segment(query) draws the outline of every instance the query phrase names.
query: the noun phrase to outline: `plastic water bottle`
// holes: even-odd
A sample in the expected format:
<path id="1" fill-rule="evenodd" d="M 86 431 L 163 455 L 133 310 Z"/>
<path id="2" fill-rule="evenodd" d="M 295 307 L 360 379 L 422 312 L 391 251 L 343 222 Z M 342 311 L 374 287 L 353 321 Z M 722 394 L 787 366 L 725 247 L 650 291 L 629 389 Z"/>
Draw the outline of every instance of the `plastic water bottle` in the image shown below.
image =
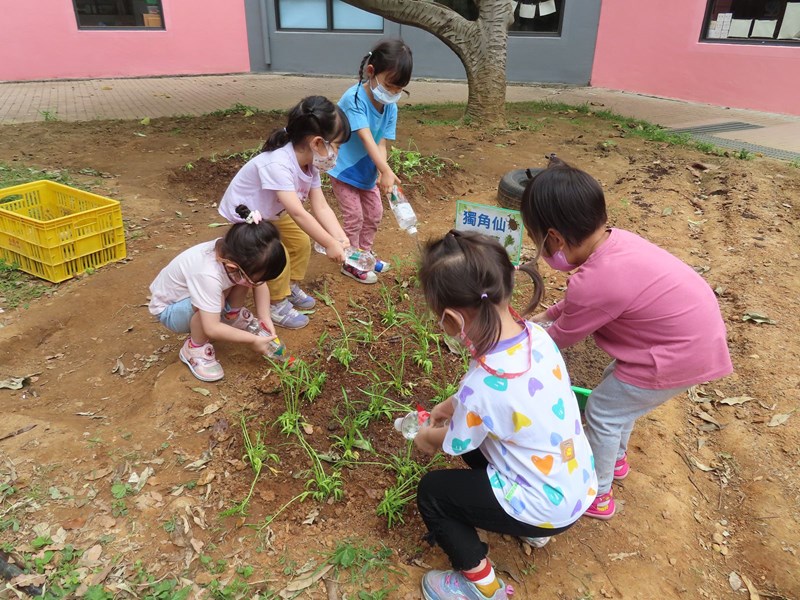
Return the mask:
<path id="1" fill-rule="evenodd" d="M 406 198 L 400 187 L 395 185 L 389 195 L 389 204 L 400 228 L 415 236 L 417 232 L 417 218 L 413 208 Z"/>
<path id="2" fill-rule="evenodd" d="M 414 439 L 422 427 L 429 426 L 430 412 L 421 409 L 412 411 L 403 417 L 397 418 L 394 423 L 395 429 L 401 433 L 405 439 L 410 440 Z"/>
<path id="3" fill-rule="evenodd" d="M 289 357 L 285 344 L 282 343 L 279 338 L 276 337 L 269 342 L 268 351 L 265 357 L 284 361 L 288 360 L 293 361 L 293 357 Z M 247 328 L 247 331 L 255 335 L 267 337 L 271 336 L 272 334 L 265 330 L 260 324 L 255 321 L 251 321 Z"/>
<path id="4" fill-rule="evenodd" d="M 345 263 L 353 267 L 362 271 L 371 271 L 375 270 L 376 264 L 376 260 L 374 256 L 371 252 L 357 248 L 351 246 L 345 249 Z M 324 246 L 315 241 L 314 246 L 315 251 L 321 254 L 326 254 L 326 250 Z"/>

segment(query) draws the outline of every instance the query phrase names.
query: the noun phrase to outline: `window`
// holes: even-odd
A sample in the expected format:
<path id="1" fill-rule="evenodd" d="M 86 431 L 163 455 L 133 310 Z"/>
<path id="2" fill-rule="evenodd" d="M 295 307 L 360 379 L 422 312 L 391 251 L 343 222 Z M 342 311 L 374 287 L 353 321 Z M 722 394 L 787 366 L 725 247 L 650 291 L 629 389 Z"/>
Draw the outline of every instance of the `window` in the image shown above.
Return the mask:
<path id="1" fill-rule="evenodd" d="M 564 4 L 564 0 L 513 0 L 514 21 L 509 30 L 511 34 L 533 35 L 560 35 Z M 476 20 L 478 16 L 478 10 L 473 0 L 438 0 L 439 4 L 444 4 L 469 20 Z"/>
<path id="2" fill-rule="evenodd" d="M 284 30 L 316 30 L 383 31 L 383 18 L 379 16 L 352 6 L 340 0 L 277 0 L 276 7 L 278 28 Z"/>
<path id="3" fill-rule="evenodd" d="M 73 0 L 79 29 L 129 28 L 164 29 L 164 24 L 161 0 Z"/>
<path id="4" fill-rule="evenodd" d="M 740 42 L 768 44 L 800 44 L 800 1 L 791 2 L 786 0 L 710 0 L 708 6 L 702 37 L 703 41 L 728 42 Z"/>

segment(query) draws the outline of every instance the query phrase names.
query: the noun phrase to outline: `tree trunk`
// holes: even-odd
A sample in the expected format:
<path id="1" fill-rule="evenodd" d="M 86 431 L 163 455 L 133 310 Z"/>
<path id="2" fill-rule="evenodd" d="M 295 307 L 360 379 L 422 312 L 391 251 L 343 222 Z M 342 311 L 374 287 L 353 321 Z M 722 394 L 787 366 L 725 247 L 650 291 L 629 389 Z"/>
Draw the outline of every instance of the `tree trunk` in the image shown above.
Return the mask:
<path id="1" fill-rule="evenodd" d="M 475 21 L 469 21 L 448 7 L 428 0 L 343 0 L 347 3 L 403 24 L 413 25 L 431 33 L 444 42 L 458 56 L 465 68 L 469 88 L 467 108 L 464 116 L 486 125 L 497 126 L 505 123 L 506 58 L 507 52 L 508 27 L 513 20 L 513 5 L 511 0 L 473 0 L 479 8 L 479 18 Z"/>

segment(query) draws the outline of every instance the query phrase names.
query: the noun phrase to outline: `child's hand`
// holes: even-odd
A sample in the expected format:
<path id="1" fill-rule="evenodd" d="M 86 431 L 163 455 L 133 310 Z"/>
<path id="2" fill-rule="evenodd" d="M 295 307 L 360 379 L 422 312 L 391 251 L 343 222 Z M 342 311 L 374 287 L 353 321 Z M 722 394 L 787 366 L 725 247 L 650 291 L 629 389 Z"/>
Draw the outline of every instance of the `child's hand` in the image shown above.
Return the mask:
<path id="1" fill-rule="evenodd" d="M 420 429 L 413 441 L 416 447 L 422 452 L 429 455 L 433 455 L 441 449 L 442 442 L 440 441 L 444 438 L 443 427 L 428 426 Z"/>
<path id="2" fill-rule="evenodd" d="M 380 172 L 377 183 L 382 195 L 386 195 L 390 194 L 394 185 L 400 185 L 402 184 L 390 167 L 386 169 L 388 170 Z"/>
<path id="3" fill-rule="evenodd" d="M 449 398 L 434 407 L 430 412 L 430 424 L 435 427 L 440 427 L 445 425 L 449 419 L 451 419 L 454 412 L 454 406 L 451 398 Z"/>
<path id="4" fill-rule="evenodd" d="M 547 316 L 547 311 L 543 311 L 541 312 L 536 314 L 529 318 L 532 322 L 541 323 L 550 321 L 550 320 Z"/>
<path id="5" fill-rule="evenodd" d="M 345 253 L 343 245 L 338 241 L 330 246 L 326 247 L 326 256 L 331 260 L 339 264 L 343 264 L 345 260 Z"/>
<path id="6" fill-rule="evenodd" d="M 254 350 L 258 353 L 262 355 L 269 355 L 270 351 L 270 342 L 275 339 L 276 335 L 272 335 L 268 337 L 258 335 L 253 337 L 255 338 L 251 343 Z"/>

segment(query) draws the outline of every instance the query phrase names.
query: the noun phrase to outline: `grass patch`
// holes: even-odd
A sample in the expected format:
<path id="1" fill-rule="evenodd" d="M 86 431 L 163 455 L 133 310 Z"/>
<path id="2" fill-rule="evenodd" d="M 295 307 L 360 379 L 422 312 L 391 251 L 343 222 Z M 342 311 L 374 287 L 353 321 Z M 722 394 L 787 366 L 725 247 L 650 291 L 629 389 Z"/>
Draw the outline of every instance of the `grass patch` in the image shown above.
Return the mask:
<path id="1" fill-rule="evenodd" d="M 78 187 L 72 177 L 69 171 L 63 169 L 45 170 L 27 167 L 12 166 L 4 163 L 0 163 L 0 188 L 24 184 L 39 180 L 47 180 Z M 0 202 L 10 200 L 7 198 L 2 198 Z"/>
<path id="2" fill-rule="evenodd" d="M 403 179 L 410 180 L 422 175 L 427 175 L 440 176 L 445 169 L 449 166 L 458 167 L 456 163 L 434 155 L 425 155 L 421 154 L 415 144 L 411 141 L 411 147 L 406 150 L 395 146 L 390 149 L 387 159 L 389 165 L 397 176 Z"/>
<path id="3" fill-rule="evenodd" d="M 23 273 L 17 269 L 16 265 L 7 263 L 0 257 L 0 307 L 15 308 L 22 306 L 26 308 L 29 302 L 44 295 L 49 288 L 37 279 Z"/>
<path id="4" fill-rule="evenodd" d="M 240 103 L 235 103 L 234 105 L 228 108 L 216 110 L 208 113 L 208 115 L 220 117 L 227 117 L 235 115 L 240 115 L 246 117 L 250 117 L 259 114 L 263 114 L 267 113 L 276 114 L 282 113 L 284 111 L 265 111 L 256 107 L 251 106 Z"/>

